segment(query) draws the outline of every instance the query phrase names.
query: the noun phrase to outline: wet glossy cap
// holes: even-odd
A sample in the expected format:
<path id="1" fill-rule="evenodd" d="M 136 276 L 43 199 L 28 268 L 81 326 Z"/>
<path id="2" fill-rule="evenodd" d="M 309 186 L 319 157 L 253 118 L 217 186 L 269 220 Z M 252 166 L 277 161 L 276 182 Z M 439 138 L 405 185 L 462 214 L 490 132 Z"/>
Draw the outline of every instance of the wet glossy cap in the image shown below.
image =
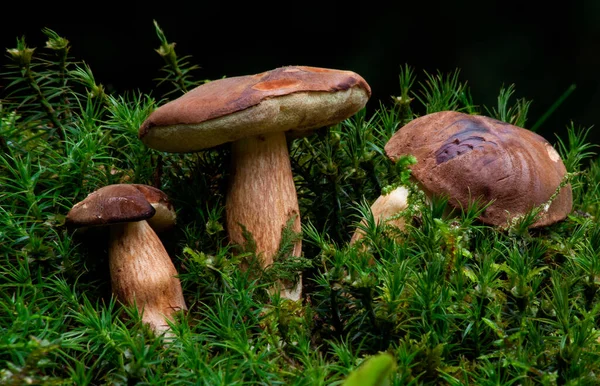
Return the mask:
<path id="1" fill-rule="evenodd" d="M 277 132 L 293 131 L 295 135 L 301 132 L 336 124 L 353 115 L 365 106 L 371 95 L 371 88 L 362 77 L 351 71 L 302 66 L 287 66 L 258 74 L 226 78 L 212 81 L 197 87 L 178 98 L 156 109 L 139 128 L 139 138 L 149 147 L 166 152 L 193 152 L 246 137 Z"/>
<path id="2" fill-rule="evenodd" d="M 81 201 L 75 204 L 66 216 L 66 225 L 73 227 L 87 227 L 108 225 L 118 223 L 148 220 L 151 226 L 158 231 L 172 226 L 175 222 L 175 212 L 165 193 L 151 186 L 140 184 L 113 184 L 101 188 L 91 193 Z"/>
<path id="3" fill-rule="evenodd" d="M 396 132 L 385 146 L 386 155 L 394 161 L 404 155 L 413 154 L 418 162 L 412 168 L 412 174 L 428 195 L 446 195 L 452 205 L 465 207 L 477 197 L 483 204 L 495 200 L 485 211 L 480 218 L 483 222 L 504 227 L 510 219 L 519 216 L 548 201 L 558 188 L 566 174 L 566 169 L 560 156 L 549 142 L 534 132 L 487 117 L 450 111 L 444 111 L 423 116 L 413 120 Z M 565 185 L 546 211 L 542 212 L 533 226 L 544 226 L 564 219 L 572 209 L 572 193 L 570 185 Z"/>

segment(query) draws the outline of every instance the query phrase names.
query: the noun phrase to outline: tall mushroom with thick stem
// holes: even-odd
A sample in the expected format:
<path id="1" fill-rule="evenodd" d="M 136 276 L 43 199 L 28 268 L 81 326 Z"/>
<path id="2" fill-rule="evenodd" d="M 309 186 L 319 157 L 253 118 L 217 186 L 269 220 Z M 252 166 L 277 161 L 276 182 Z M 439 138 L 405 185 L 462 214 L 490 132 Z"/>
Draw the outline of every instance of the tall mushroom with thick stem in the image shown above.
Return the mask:
<path id="1" fill-rule="evenodd" d="M 135 304 L 142 315 L 142 321 L 146 323 L 157 333 L 169 332 L 167 320 L 171 320 L 175 312 L 187 309 L 176 270 L 165 248 L 155 232 L 169 228 L 175 221 L 175 212 L 166 195 L 158 189 L 143 184 L 116 184 L 103 187 L 91 193 L 84 199 L 73 206 L 66 216 L 66 225 L 73 228 L 109 226 L 109 261 L 112 291 L 120 302 L 129 306 Z"/>
<path id="2" fill-rule="evenodd" d="M 244 244 L 243 226 L 252 234 L 264 267 L 271 265 L 273 258 L 280 246 L 282 230 L 293 217 L 293 230 L 300 233 L 301 225 L 298 203 L 289 156 L 286 132 L 292 132 L 296 135 L 336 124 L 353 115 L 365 106 L 371 94 L 370 87 L 364 79 L 355 72 L 304 66 L 287 66 L 258 74 L 220 79 L 202 85 L 155 110 L 139 128 L 139 137 L 148 147 L 167 152 L 195 152 L 231 141 L 231 165 L 229 186 L 226 197 L 226 223 L 229 239 L 235 244 Z M 284 284 L 280 288 L 282 296 L 296 300 L 301 297 L 301 283 Z M 293 252 L 294 256 L 301 256 L 301 242 L 297 241 Z"/>

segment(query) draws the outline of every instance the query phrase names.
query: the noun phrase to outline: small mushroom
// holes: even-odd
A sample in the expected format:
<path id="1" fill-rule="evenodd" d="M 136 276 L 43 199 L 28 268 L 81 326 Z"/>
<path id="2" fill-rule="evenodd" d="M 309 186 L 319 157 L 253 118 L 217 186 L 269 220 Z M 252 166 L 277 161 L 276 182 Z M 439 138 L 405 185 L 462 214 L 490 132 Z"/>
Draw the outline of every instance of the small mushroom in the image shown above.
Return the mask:
<path id="1" fill-rule="evenodd" d="M 226 197 L 226 225 L 230 241 L 235 244 L 245 243 L 242 225 L 253 235 L 263 268 L 270 265 L 280 246 L 282 230 L 290 219 L 294 217 L 293 230 L 300 233 L 301 225 L 297 196 L 290 163 L 286 133 L 297 137 L 323 127 L 334 125 L 353 115 L 365 106 L 371 94 L 370 86 L 355 72 L 304 66 L 287 66 L 258 74 L 220 79 L 202 85 L 155 110 L 139 128 L 139 139 L 149 147 L 166 152 L 194 152 L 231 142 L 231 164 L 229 185 Z M 281 285 L 281 296 L 296 300 L 301 297 L 301 284 L 295 286 L 288 284 Z M 301 241 L 297 241 L 292 254 L 301 256 Z"/>
<path id="2" fill-rule="evenodd" d="M 163 231 L 175 224 L 175 212 L 166 195 L 160 190 L 150 186 L 139 184 L 115 184 L 103 187 L 91 193 L 84 199 L 73 206 L 66 216 L 66 225 L 72 228 L 109 226 L 109 261 L 112 291 L 120 302 L 129 306 L 135 304 L 142 315 L 142 320 L 158 333 L 168 332 L 169 327 L 166 321 L 171 320 L 175 312 L 187 309 L 176 270 L 168 254 L 153 228 Z"/>
<path id="3" fill-rule="evenodd" d="M 371 206 L 370 209 L 377 224 L 384 224 L 395 227 L 402 231 L 405 227 L 405 219 L 397 215 L 408 208 L 408 198 L 409 192 L 407 188 L 403 186 L 399 186 L 387 194 L 383 194 L 376 199 Z M 354 233 L 349 244 L 353 244 L 364 237 L 364 232 L 361 228 L 357 228 Z M 365 224 L 366 222 L 363 218 L 362 223 Z"/>
<path id="4" fill-rule="evenodd" d="M 458 208 L 467 206 L 474 200 L 480 199 L 483 204 L 491 203 L 480 216 L 481 222 L 505 228 L 514 219 L 527 213 L 537 207 L 544 206 L 531 227 L 546 226 L 564 219 L 572 209 L 572 193 L 570 184 L 565 184 L 549 205 L 547 203 L 559 188 L 566 174 L 566 169 L 559 154 L 548 141 L 534 132 L 485 116 L 473 115 L 452 111 L 444 111 L 426 115 L 415 119 L 398 130 L 390 139 L 385 147 L 386 154 L 393 161 L 410 154 L 416 157 L 417 163 L 412 166 L 412 176 L 427 196 L 442 195 L 447 197 L 451 206 Z"/>

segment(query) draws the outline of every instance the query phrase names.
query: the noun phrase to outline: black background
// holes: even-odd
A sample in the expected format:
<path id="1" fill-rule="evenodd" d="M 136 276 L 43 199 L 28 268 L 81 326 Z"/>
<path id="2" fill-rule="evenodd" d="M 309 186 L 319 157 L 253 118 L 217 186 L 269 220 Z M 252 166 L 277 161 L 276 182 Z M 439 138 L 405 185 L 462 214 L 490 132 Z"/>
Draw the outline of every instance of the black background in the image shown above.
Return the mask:
<path id="1" fill-rule="evenodd" d="M 461 82 L 467 80 L 474 102 L 494 107 L 500 86 L 516 85 L 514 98 L 532 99 L 528 123 L 532 126 L 573 83 L 577 88 L 537 131 L 552 142 L 556 140 L 555 134 L 563 137 L 570 122 L 582 127 L 592 127 L 589 139 L 600 144 L 597 126 L 600 120 L 600 1 L 589 1 L 531 4 L 524 2 L 425 2 L 317 2 L 237 3 L 179 2 L 61 2 L 40 5 L 14 2 L 2 5 L 0 32 L 1 43 L 4 48 L 16 47 L 16 37 L 25 36 L 27 44 L 41 51 L 46 39 L 41 30 L 47 26 L 72 42 L 71 56 L 88 64 L 94 73 L 97 81 L 112 91 L 140 90 L 151 93 L 163 62 L 155 50 L 160 45 L 152 22 L 156 20 L 170 41 L 175 42 L 178 55 L 191 55 L 191 62 L 202 67 L 194 74 L 199 80 L 256 73 L 286 65 L 307 65 L 352 70 L 362 75 L 372 87 L 373 95 L 367 107 L 371 111 L 383 103 L 391 103 L 391 96 L 399 93 L 398 76 L 400 67 L 406 64 L 414 68 L 418 81 L 425 81 L 424 71 L 447 74 L 459 68 Z M 7 55 L 1 55 L 0 66 L 8 61 Z"/>

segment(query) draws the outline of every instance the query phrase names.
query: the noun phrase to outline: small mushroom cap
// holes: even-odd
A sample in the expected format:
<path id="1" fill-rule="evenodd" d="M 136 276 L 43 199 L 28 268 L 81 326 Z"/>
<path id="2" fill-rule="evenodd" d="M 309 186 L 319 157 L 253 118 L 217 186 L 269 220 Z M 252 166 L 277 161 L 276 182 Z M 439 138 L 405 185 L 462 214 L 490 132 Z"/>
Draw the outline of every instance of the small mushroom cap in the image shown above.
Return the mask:
<path id="1" fill-rule="evenodd" d="M 139 128 L 139 138 L 149 147 L 166 152 L 194 152 L 246 137 L 277 132 L 293 131 L 296 136 L 301 132 L 334 125 L 353 115 L 365 106 L 371 95 L 371 88 L 362 77 L 351 71 L 302 66 L 287 66 L 258 74 L 226 78 L 212 81 L 197 87 L 178 98 L 156 109 Z"/>
<path id="2" fill-rule="evenodd" d="M 81 201 L 75 204 L 66 216 L 66 225 L 73 227 L 87 227 L 108 225 L 118 223 L 148 220 L 155 230 L 165 229 L 174 224 L 175 220 L 175 213 L 172 206 L 169 202 L 165 193 L 151 186 L 140 184 L 113 184 L 101 188 L 91 193 Z"/>
<path id="3" fill-rule="evenodd" d="M 534 132 L 488 117 L 449 111 L 444 111 L 423 116 L 413 120 L 396 132 L 385 146 L 386 155 L 394 161 L 404 155 L 412 154 L 418 161 L 412 168 L 412 175 L 428 195 L 446 195 L 454 207 L 467 207 L 472 200 L 480 199 L 482 204 L 493 202 L 480 217 L 482 222 L 503 227 L 513 218 L 524 214 L 534 208 L 547 202 L 556 191 L 566 174 L 566 169 L 559 155 L 549 142 Z M 542 212 L 533 227 L 545 226 L 564 219 L 572 209 L 572 188 L 567 184 L 561 190 L 550 206 Z"/>
<path id="4" fill-rule="evenodd" d="M 151 218 L 147 219 L 148 223 L 152 227 L 154 231 L 159 232 L 166 230 L 174 226 L 176 222 L 176 212 L 167 195 L 159 189 L 148 185 L 140 184 L 134 184 L 132 185 L 143 194 L 155 210 L 155 214 Z"/>

